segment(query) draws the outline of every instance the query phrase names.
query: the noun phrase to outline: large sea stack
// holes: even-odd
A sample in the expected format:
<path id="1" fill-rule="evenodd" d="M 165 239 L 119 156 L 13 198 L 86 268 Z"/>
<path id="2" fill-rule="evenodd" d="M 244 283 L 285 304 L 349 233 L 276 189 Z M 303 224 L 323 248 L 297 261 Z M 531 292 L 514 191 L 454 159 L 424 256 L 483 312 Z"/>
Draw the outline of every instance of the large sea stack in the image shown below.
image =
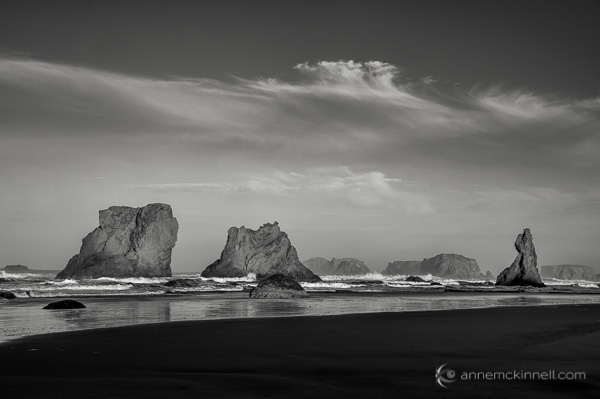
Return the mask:
<path id="1" fill-rule="evenodd" d="M 519 234 L 515 242 L 515 248 L 519 253 L 511 266 L 503 270 L 497 277 L 496 285 L 511 286 L 526 286 L 543 287 L 545 286 L 540 277 L 537 267 L 537 257 L 530 229 L 526 228 L 522 234 Z"/>
<path id="2" fill-rule="evenodd" d="M 421 263 L 420 274 L 429 274 L 440 277 L 456 279 L 480 279 L 483 275 L 477 262 L 475 259 L 456 254 L 439 254 L 434 257 L 426 259 Z"/>
<path id="3" fill-rule="evenodd" d="M 411 260 L 409 261 L 396 261 L 388 263 L 387 268 L 381 273 L 384 275 L 416 275 L 420 274 L 421 261 Z"/>
<path id="4" fill-rule="evenodd" d="M 252 273 L 256 274 L 259 279 L 275 274 L 282 274 L 298 281 L 318 282 L 322 280 L 299 261 L 296 249 L 291 243 L 286 233 L 281 231 L 277 222 L 265 224 L 256 231 L 243 227 L 233 227 L 228 230 L 227 241 L 219 259 L 205 269 L 201 275 L 205 277 L 242 277 Z"/>
<path id="5" fill-rule="evenodd" d="M 177 219 L 173 216 L 171 207 L 166 204 L 150 204 L 144 207 L 136 208 L 121 206 L 113 206 L 99 212 L 100 225 L 83 239 L 79 254 L 72 257 L 65 268 L 55 277 L 61 279 L 89 279 L 103 277 L 170 277 L 172 274 L 170 266 L 172 249 L 175 245 L 177 239 L 178 225 Z"/>

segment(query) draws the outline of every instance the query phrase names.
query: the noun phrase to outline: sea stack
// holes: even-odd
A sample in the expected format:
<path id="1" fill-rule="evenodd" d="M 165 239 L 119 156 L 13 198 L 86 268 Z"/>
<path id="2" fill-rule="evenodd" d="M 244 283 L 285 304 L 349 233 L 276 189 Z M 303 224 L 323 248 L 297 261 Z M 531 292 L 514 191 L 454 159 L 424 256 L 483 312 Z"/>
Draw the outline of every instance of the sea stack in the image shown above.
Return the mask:
<path id="1" fill-rule="evenodd" d="M 408 261 L 396 261 L 388 263 L 387 268 L 381 273 L 384 275 L 411 275 L 420 274 L 421 265 L 421 261 L 412 260 Z"/>
<path id="2" fill-rule="evenodd" d="M 90 279 L 102 277 L 170 277 L 172 273 L 170 265 L 172 249 L 177 241 L 178 223 L 172 212 L 170 205 L 157 203 L 138 208 L 122 206 L 113 206 L 107 209 L 99 211 L 99 217 L 100 225 L 83 239 L 79 254 L 72 257 L 65 268 L 55 277 L 59 279 Z"/>
<path id="3" fill-rule="evenodd" d="M 340 259 L 334 258 L 330 261 L 324 258 L 315 257 L 305 261 L 301 262 L 314 273 L 321 275 L 362 275 L 371 273 L 370 269 L 364 264 L 364 262 L 355 258 L 342 258 Z"/>
<path id="4" fill-rule="evenodd" d="M 475 259 L 466 257 L 458 254 L 439 254 L 434 257 L 426 259 L 421 263 L 420 272 L 421 275 L 429 274 L 440 277 L 456 279 L 478 279 L 482 277 L 479 265 Z"/>
<path id="5" fill-rule="evenodd" d="M 596 271 L 596 270 L 591 267 L 582 265 L 560 264 L 562 265 L 541 266 L 539 274 L 545 278 L 553 278 L 565 280 L 598 280 L 599 276 Z"/>
<path id="6" fill-rule="evenodd" d="M 265 224 L 256 231 L 243 227 L 231 227 L 228 231 L 227 241 L 219 259 L 205 269 L 201 275 L 205 277 L 242 277 L 252 273 L 256 274 L 259 279 L 275 274 L 281 274 L 299 281 L 317 282 L 322 280 L 299 261 L 296 249 L 291 243 L 286 233 L 281 231 L 278 222 Z"/>
<path id="7" fill-rule="evenodd" d="M 511 286 L 526 286 L 543 287 L 545 286 L 540 277 L 537 267 L 537 257 L 533 241 L 532 235 L 529 228 L 525 228 L 523 234 L 519 234 L 515 242 L 515 248 L 519 253 L 511 266 L 503 270 L 497 277 L 496 285 Z"/>

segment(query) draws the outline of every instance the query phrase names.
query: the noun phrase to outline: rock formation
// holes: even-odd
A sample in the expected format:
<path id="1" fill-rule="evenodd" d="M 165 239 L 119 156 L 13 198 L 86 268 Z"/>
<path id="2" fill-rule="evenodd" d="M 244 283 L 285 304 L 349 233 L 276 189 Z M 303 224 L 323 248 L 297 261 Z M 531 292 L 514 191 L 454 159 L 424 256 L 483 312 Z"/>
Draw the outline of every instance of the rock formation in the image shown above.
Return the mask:
<path id="1" fill-rule="evenodd" d="M 9 265 L 5 266 L 3 270 L 8 273 L 27 273 L 31 270 L 26 266 L 22 265 L 18 264 L 20 265 Z"/>
<path id="2" fill-rule="evenodd" d="M 305 298 L 309 296 L 299 283 L 290 277 L 280 274 L 274 274 L 260 281 L 258 284 L 250 293 L 250 298 Z"/>
<path id="3" fill-rule="evenodd" d="M 371 272 L 369 268 L 365 265 L 363 261 L 353 258 L 342 258 L 340 259 L 334 258 L 330 261 L 324 258 L 320 258 L 312 258 L 302 263 L 316 274 L 325 275 L 356 275 L 367 274 Z"/>
<path id="4" fill-rule="evenodd" d="M 427 281 L 421 278 L 422 277 L 414 276 L 407 276 L 409 277 L 405 278 L 405 281 L 412 282 L 425 282 Z"/>
<path id="5" fill-rule="evenodd" d="M 77 301 L 69 299 L 65 300 L 63 300 L 55 302 L 53 302 L 45 306 L 43 309 L 55 310 L 56 309 L 80 309 L 85 308 L 87 307 L 83 304 Z"/>
<path id="6" fill-rule="evenodd" d="M 580 265 L 561 264 L 561 265 L 542 266 L 540 269 L 541 278 L 553 278 L 567 280 L 597 280 L 598 276 L 596 270 L 588 266 Z"/>
<path id="7" fill-rule="evenodd" d="M 503 270 L 497 277 L 496 285 L 511 286 L 526 286 L 543 287 L 545 286 L 540 277 L 537 267 L 537 257 L 530 229 L 526 228 L 522 234 L 519 234 L 515 242 L 515 248 L 519 253 L 511 266 Z"/>
<path id="8" fill-rule="evenodd" d="M 296 250 L 292 245 L 286 233 L 281 231 L 277 222 L 265 224 L 256 231 L 242 227 L 233 227 L 229 229 L 227 241 L 219 259 L 205 269 L 201 275 L 205 277 L 242 277 L 254 272 L 259 279 L 275 274 L 282 274 L 300 281 L 321 281 L 319 277 L 312 272 L 299 261 Z"/>
<path id="9" fill-rule="evenodd" d="M 113 206 L 99 212 L 100 225 L 83 239 L 79 254 L 70 259 L 65 269 L 55 277 L 61 279 L 89 279 L 103 277 L 168 277 L 172 275 L 170 266 L 172 249 L 175 245 L 177 239 L 178 225 L 177 220 L 173 217 L 171 207 L 166 204 L 150 204 L 144 207 L 136 208 L 121 206 Z"/>
<path id="10" fill-rule="evenodd" d="M 434 257 L 426 259 L 421 263 L 420 274 L 422 275 L 429 274 L 440 277 L 456 279 L 478 279 L 482 277 L 481 271 L 477 262 L 475 259 L 469 258 L 456 254 L 439 254 Z"/>
<path id="11" fill-rule="evenodd" d="M 0 291 L 0 298 L 9 299 L 14 299 L 17 297 L 12 292 L 6 291 Z"/>
<path id="12" fill-rule="evenodd" d="M 484 278 L 489 280 L 493 280 L 495 278 L 493 274 L 488 270 L 485 275 Z"/>
<path id="13" fill-rule="evenodd" d="M 420 274 L 421 261 L 412 260 L 410 261 L 396 261 L 389 263 L 386 269 L 381 273 L 384 275 L 409 275 Z"/>
<path id="14" fill-rule="evenodd" d="M 307 260 L 302 262 L 302 263 L 314 273 L 318 275 L 332 275 L 335 270 L 335 266 L 332 261 L 324 258 L 318 257 L 314 257 Z"/>

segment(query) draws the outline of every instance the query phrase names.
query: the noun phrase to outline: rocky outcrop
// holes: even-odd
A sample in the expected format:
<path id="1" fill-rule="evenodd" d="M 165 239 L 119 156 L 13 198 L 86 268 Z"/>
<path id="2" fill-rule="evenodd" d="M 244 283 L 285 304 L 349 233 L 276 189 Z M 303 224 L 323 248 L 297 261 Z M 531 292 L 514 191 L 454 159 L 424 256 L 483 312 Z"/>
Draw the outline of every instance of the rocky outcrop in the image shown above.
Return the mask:
<path id="1" fill-rule="evenodd" d="M 250 298 L 305 298 L 309 296 L 299 283 L 290 277 L 280 274 L 274 274 L 260 281 L 258 284 L 250 293 Z"/>
<path id="2" fill-rule="evenodd" d="M 335 266 L 332 261 L 324 258 L 318 257 L 314 257 L 307 260 L 302 262 L 302 263 L 314 273 L 318 275 L 332 275 L 335 270 Z"/>
<path id="3" fill-rule="evenodd" d="M 542 266 L 540 269 L 541 278 L 553 278 L 565 280 L 597 280 L 598 276 L 596 270 L 588 266 L 580 265 L 561 264 L 561 265 Z"/>
<path id="4" fill-rule="evenodd" d="M 421 264 L 420 275 L 429 274 L 440 277 L 456 279 L 478 279 L 483 276 L 476 260 L 472 258 L 468 258 L 457 254 L 439 254 L 434 257 L 423 260 Z"/>
<path id="5" fill-rule="evenodd" d="M 389 263 L 386 269 L 381 273 L 384 275 L 403 275 L 420 274 L 421 261 L 411 260 L 409 261 L 396 261 Z"/>
<path id="6" fill-rule="evenodd" d="M 265 224 L 256 231 L 242 227 L 233 227 L 229 229 L 227 241 L 219 259 L 205 269 L 202 273 L 202 277 L 242 277 L 252 273 L 256 274 L 259 279 L 275 274 L 282 274 L 298 281 L 321 281 L 319 277 L 312 272 L 299 261 L 296 250 L 292 245 L 286 233 L 281 231 L 277 222 Z"/>
<path id="7" fill-rule="evenodd" d="M 144 207 L 136 208 L 121 206 L 113 206 L 99 212 L 100 225 L 83 239 L 79 254 L 70 259 L 65 269 L 55 277 L 61 279 L 89 279 L 103 277 L 170 277 L 172 274 L 170 266 L 172 249 L 177 241 L 178 221 L 173 217 L 171 207 L 166 204 L 150 204 Z"/>
<path id="8" fill-rule="evenodd" d="M 12 292 L 6 291 L 0 291 L 0 298 L 9 299 L 14 299 L 17 297 Z"/>
<path id="9" fill-rule="evenodd" d="M 370 269 L 365 265 L 363 261 L 353 258 L 342 258 L 340 259 L 334 258 L 330 261 L 324 258 L 312 258 L 302 263 L 316 274 L 325 275 L 359 275 L 371 273 Z"/>
<path id="10" fill-rule="evenodd" d="M 412 282 L 425 282 L 427 281 L 421 278 L 422 277 L 414 276 L 408 276 L 405 280 L 405 281 Z"/>
<path id="11" fill-rule="evenodd" d="M 337 264 L 337 265 L 333 274 L 336 275 L 346 275 L 344 276 L 353 275 L 362 275 L 367 274 L 371 272 L 369 268 L 362 261 L 353 258 L 337 259 L 333 258 L 332 263 Z"/>
<path id="12" fill-rule="evenodd" d="M 68 300 L 63 300 L 55 302 L 53 302 L 45 306 L 43 309 L 55 310 L 58 309 L 79 309 L 86 308 L 86 306 L 78 301 L 67 299 Z"/>
<path id="13" fill-rule="evenodd" d="M 493 274 L 488 270 L 484 276 L 485 279 L 490 280 L 494 280 L 495 278 Z"/>
<path id="14" fill-rule="evenodd" d="M 503 270 L 497 277 L 496 285 L 511 286 L 526 286 L 543 287 L 545 286 L 540 277 L 537 267 L 537 257 L 530 229 L 526 228 L 522 234 L 519 234 L 515 242 L 515 249 L 519 252 L 511 266 Z"/>
<path id="15" fill-rule="evenodd" d="M 3 270 L 8 273 L 27 273 L 30 271 L 29 267 L 22 265 L 18 264 L 20 265 L 9 265 L 5 266 Z"/>

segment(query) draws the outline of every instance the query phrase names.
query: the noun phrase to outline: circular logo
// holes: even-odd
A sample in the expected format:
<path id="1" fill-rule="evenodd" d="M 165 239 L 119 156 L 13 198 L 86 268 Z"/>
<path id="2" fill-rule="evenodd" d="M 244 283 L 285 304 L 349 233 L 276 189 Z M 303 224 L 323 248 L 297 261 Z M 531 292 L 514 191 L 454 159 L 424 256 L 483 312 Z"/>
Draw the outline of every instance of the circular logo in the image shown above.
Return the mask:
<path id="1" fill-rule="evenodd" d="M 452 383 L 456 381 L 456 373 L 454 370 L 445 368 L 447 364 L 442 365 L 436 369 L 436 375 L 435 373 L 436 380 L 439 385 L 444 388 L 447 388 L 444 384 Z"/>

